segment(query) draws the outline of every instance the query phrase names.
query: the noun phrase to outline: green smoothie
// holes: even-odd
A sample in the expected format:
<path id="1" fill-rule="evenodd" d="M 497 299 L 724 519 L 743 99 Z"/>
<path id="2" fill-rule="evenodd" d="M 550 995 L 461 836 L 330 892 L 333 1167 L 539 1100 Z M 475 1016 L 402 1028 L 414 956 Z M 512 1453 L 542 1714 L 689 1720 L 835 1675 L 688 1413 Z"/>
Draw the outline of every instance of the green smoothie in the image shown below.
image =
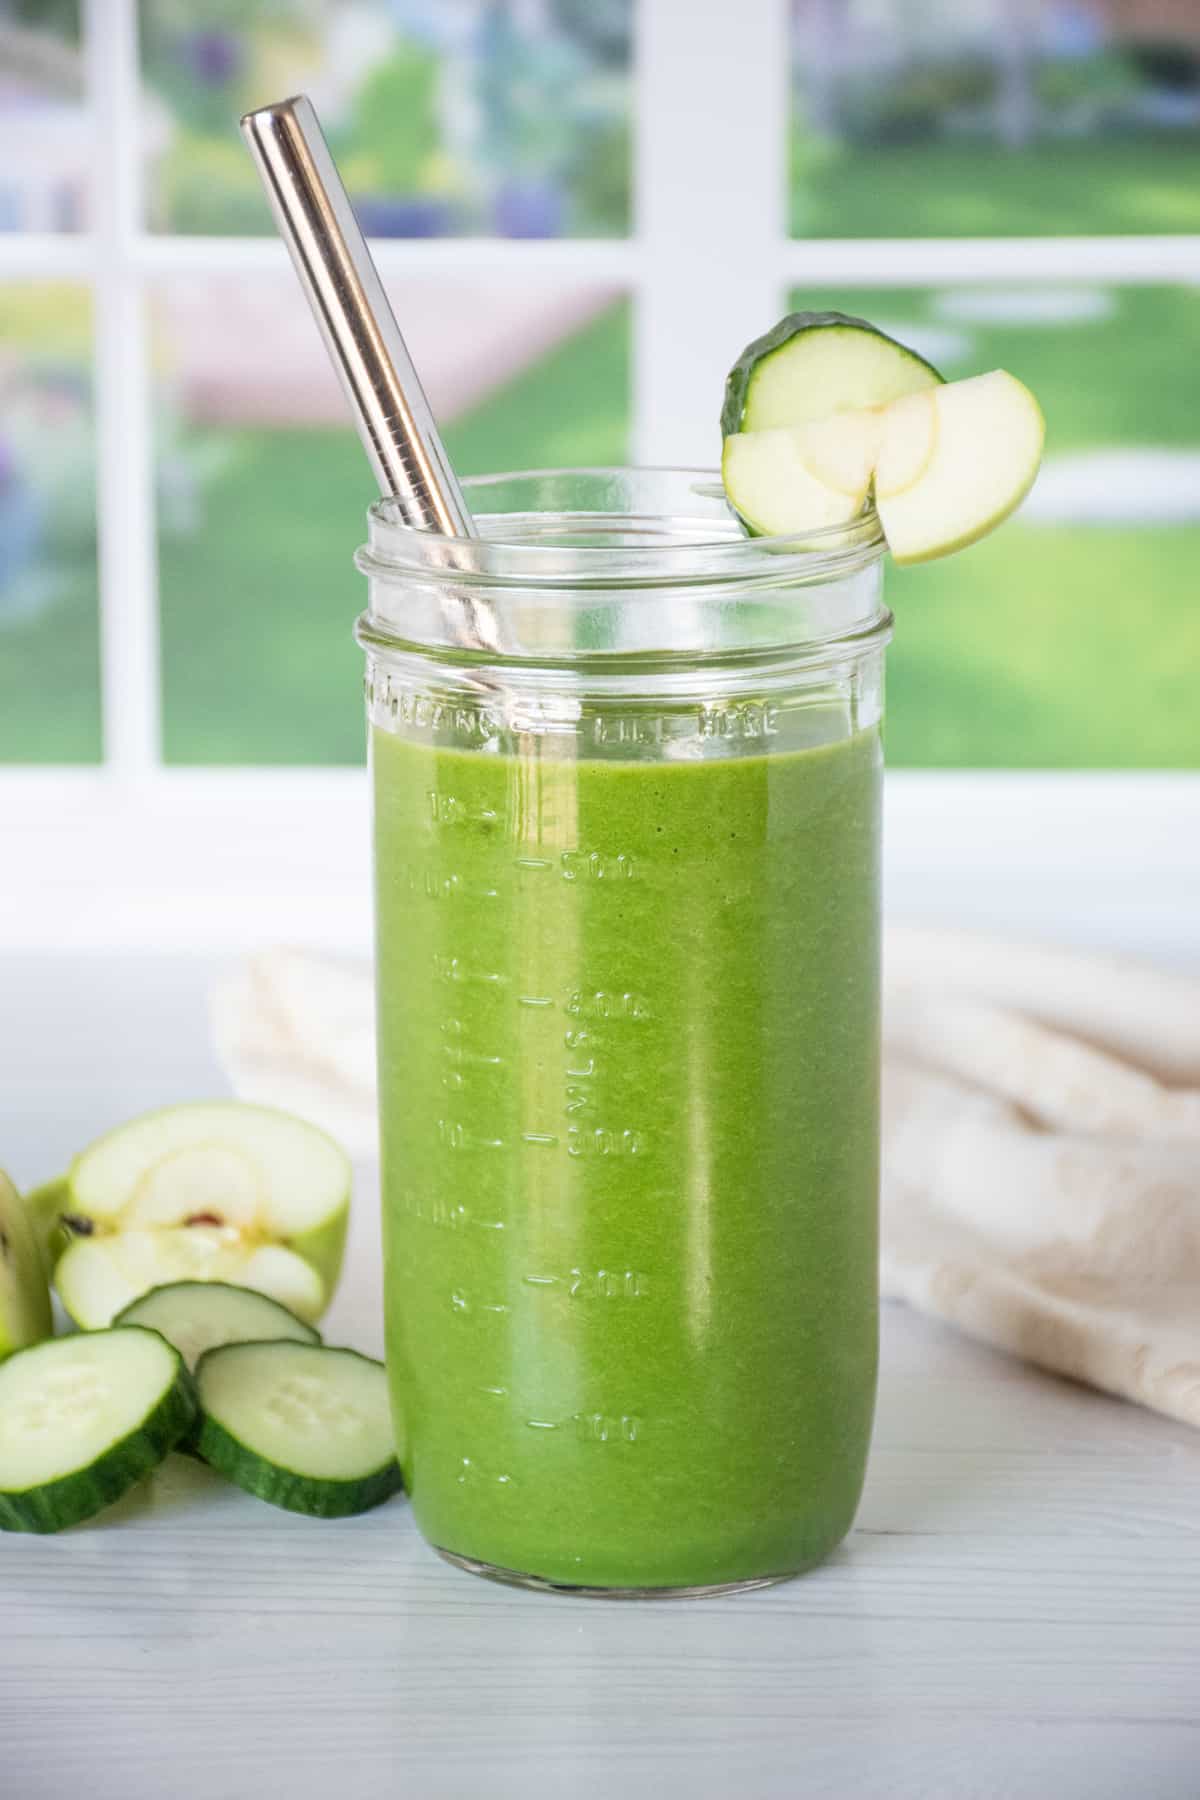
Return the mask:
<path id="1" fill-rule="evenodd" d="M 849 1529 L 862 1485 L 876 1380 L 879 736 L 873 729 L 811 748 L 639 760 L 573 758 L 497 748 L 450 749 L 376 729 L 373 735 L 388 1354 L 408 1488 L 421 1530 L 439 1548 L 558 1583 L 616 1587 L 679 1587 L 738 1582 L 796 1571 L 822 1559 Z"/>

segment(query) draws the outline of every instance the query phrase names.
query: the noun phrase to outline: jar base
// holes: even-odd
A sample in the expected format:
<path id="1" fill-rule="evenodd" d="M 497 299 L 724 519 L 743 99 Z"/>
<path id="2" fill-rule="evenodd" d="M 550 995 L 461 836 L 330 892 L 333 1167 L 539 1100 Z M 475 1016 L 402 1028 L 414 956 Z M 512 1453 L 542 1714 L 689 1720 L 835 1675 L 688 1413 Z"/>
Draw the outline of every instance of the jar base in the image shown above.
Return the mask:
<path id="1" fill-rule="evenodd" d="M 802 1571 L 792 1571 L 709 1585 L 681 1586 L 593 1586 L 552 1581 L 535 1575 L 500 1567 L 465 1556 L 434 1545 L 435 1552 L 449 1564 L 474 1575 L 506 1585 L 537 1591 L 578 1597 L 615 1600 L 660 1600 L 704 1598 L 735 1594 L 771 1587 L 795 1579 Z"/>

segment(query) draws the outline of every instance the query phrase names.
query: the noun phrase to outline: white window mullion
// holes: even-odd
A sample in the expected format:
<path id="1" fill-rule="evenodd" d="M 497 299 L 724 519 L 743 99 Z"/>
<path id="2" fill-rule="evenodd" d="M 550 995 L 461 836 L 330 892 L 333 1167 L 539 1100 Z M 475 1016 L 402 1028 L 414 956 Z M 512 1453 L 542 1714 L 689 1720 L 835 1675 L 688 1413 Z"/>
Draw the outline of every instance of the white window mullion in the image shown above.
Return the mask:
<path id="1" fill-rule="evenodd" d="M 642 281 L 635 313 L 635 460 L 644 463 L 713 464 L 719 456 L 717 416 L 722 383 L 733 349 L 768 327 L 781 310 L 780 246 L 786 226 L 789 0 L 738 0 L 735 23 L 729 6 L 685 0 L 642 0 L 637 9 L 635 171 L 636 222 L 642 250 Z"/>
<path id="2" fill-rule="evenodd" d="M 801 239 L 788 242 L 782 249 L 782 266 L 795 285 L 897 287 L 992 281 L 1025 282 L 1096 281 L 1125 285 L 1164 283 L 1200 284 L 1200 235 L 1147 237 L 1041 237 L 1023 238 Z"/>
<path id="3" fill-rule="evenodd" d="M 148 353 L 145 296 L 135 254 L 141 227 L 141 101 L 138 62 L 136 0 L 84 0 L 84 44 L 95 127 L 95 179 L 93 183 L 96 422 L 101 614 L 100 621 L 103 740 L 106 765 L 120 778 L 136 781 L 157 767 L 160 743 L 160 687 Z"/>

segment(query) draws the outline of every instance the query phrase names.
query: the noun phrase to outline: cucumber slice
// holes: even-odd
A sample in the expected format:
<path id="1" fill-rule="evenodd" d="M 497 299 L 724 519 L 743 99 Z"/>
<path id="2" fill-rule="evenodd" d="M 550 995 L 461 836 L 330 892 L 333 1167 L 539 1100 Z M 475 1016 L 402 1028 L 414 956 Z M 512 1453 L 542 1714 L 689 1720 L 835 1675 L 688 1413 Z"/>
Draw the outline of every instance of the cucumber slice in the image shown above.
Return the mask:
<path id="1" fill-rule="evenodd" d="M 923 358 L 864 320 L 834 311 L 816 312 L 805 311 L 789 314 L 744 350 L 727 377 L 721 420 L 722 437 L 822 419 L 840 410 L 878 406 L 941 383 L 943 377 Z"/>
<path id="2" fill-rule="evenodd" d="M 396 1456 L 384 1365 L 351 1351 L 278 1341 L 269 1343 L 231 1344 L 203 1355 L 195 1375 L 202 1413 L 195 1444 L 201 1457 L 246 1491 L 286 1510 L 332 1519 L 362 1512 L 383 1502 L 403 1485 Z"/>
<path id="3" fill-rule="evenodd" d="M 12 1181 L 0 1170 L 0 1363 L 7 1357 L 52 1335 L 53 1325 L 49 1293 L 40 1246 L 32 1221 Z"/>
<path id="4" fill-rule="evenodd" d="M 137 1326 L 60 1338 L 21 1352 L 0 1366 L 0 1529 L 52 1533 L 88 1519 L 119 1498 L 161 1462 L 191 1428 L 196 1411 L 193 1387 L 177 1351 L 155 1332 Z"/>
<path id="5" fill-rule="evenodd" d="M 320 1130 L 275 1109 L 231 1101 L 171 1107 L 136 1119 L 101 1138 L 75 1159 L 59 1202 L 58 1222 L 70 1239 L 56 1263 L 54 1279 L 68 1312 L 85 1329 L 102 1327 L 147 1289 L 176 1280 L 221 1280 L 263 1291 L 309 1320 L 318 1317 L 332 1297 L 340 1271 L 348 1219 L 352 1170 L 342 1150 Z"/>
<path id="6" fill-rule="evenodd" d="M 194 1370 L 202 1354 L 227 1344 L 281 1340 L 320 1344 L 320 1333 L 276 1301 L 259 1292 L 221 1282 L 181 1281 L 152 1289 L 123 1310 L 114 1321 L 114 1325 L 137 1324 L 157 1331 L 178 1350 L 189 1370 Z"/>

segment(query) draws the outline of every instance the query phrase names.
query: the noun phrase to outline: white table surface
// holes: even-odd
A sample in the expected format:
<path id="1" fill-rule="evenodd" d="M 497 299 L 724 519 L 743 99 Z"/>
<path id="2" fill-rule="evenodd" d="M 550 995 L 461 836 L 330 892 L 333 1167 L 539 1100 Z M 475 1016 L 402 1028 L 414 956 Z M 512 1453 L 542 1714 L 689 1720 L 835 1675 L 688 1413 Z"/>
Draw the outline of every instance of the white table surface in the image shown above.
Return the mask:
<path id="1" fill-rule="evenodd" d="M 1200 1437 L 1184 1428 L 1022 1367 L 898 1308 L 886 1308 L 879 1418 L 865 1499 L 852 1537 L 826 1567 L 782 1588 L 722 1600 L 620 1604 L 531 1595 L 478 1581 L 445 1566 L 419 1541 L 401 1499 L 360 1520 L 318 1524 L 266 1508 L 177 1457 L 138 1497 L 59 1539 L 0 1538 L 0 1791 L 7 1800 L 215 1800 L 590 1796 L 813 1796 L 959 1800 L 1196 1800 L 1200 1793 Z M 21 1183 L 52 1173 L 95 1129 L 149 1105 L 217 1088 L 202 1023 L 208 961 L 146 958 L 0 958 L 0 1155 Z M 329 1320 L 329 1335 L 372 1350 L 380 1344 L 373 1194 L 362 1185 L 347 1280 Z"/>

